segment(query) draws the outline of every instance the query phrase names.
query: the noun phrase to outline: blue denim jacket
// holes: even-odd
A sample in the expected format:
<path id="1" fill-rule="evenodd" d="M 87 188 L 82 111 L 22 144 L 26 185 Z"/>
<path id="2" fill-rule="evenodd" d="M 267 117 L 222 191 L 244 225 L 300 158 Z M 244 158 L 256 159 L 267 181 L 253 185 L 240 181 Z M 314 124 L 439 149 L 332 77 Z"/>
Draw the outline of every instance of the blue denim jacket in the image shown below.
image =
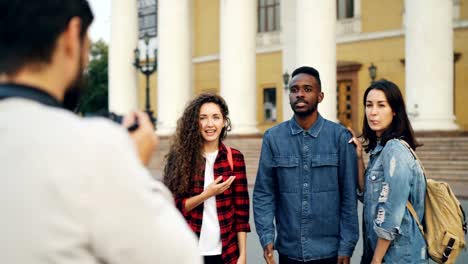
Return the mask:
<path id="1" fill-rule="evenodd" d="M 414 158 L 410 150 L 397 139 L 392 139 L 387 142 L 384 147 L 379 144 L 370 152 L 370 160 L 365 175 L 364 210 L 364 219 L 367 237 L 370 246 L 374 251 L 379 237 L 388 240 L 393 240 L 384 258 L 385 263 L 427 263 L 426 246 L 425 240 L 419 230 L 415 221 L 406 207 L 407 199 L 411 202 L 419 218 L 423 221 L 426 183 L 424 175 L 418 160 Z"/>
<path id="2" fill-rule="evenodd" d="M 253 196 L 253 205 L 256 228 L 262 247 L 274 242 L 275 234 L 275 224 L 277 234 L 275 246 L 279 253 L 293 259 L 307 261 L 338 256 L 351 256 L 359 236 L 356 187 L 357 175 L 357 163 L 354 145 L 347 143 L 352 135 L 342 126 L 324 119 L 319 115 L 317 120 L 309 130 L 303 130 L 293 118 L 266 131 L 264 135 L 258 171 Z"/>

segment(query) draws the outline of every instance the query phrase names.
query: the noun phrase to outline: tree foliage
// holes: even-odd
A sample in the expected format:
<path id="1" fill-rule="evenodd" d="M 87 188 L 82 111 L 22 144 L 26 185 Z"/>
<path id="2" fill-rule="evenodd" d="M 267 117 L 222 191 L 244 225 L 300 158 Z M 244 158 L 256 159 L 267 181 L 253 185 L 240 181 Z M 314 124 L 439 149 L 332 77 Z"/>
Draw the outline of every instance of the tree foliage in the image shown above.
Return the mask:
<path id="1" fill-rule="evenodd" d="M 86 114 L 98 114 L 107 112 L 108 106 L 108 45 L 103 40 L 99 40 L 91 45 L 90 55 L 91 57 L 86 76 L 87 89 L 80 101 L 79 112 Z"/>

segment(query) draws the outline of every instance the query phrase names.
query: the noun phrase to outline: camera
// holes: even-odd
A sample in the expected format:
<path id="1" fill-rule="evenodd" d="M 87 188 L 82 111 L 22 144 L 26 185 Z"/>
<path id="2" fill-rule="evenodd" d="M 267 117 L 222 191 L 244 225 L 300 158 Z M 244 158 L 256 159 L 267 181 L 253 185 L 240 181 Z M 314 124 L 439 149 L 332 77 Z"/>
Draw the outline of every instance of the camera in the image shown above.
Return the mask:
<path id="1" fill-rule="evenodd" d="M 112 112 L 108 112 L 105 117 L 116 123 L 121 124 L 123 123 L 123 116 Z"/>
<path id="2" fill-rule="evenodd" d="M 112 112 L 108 112 L 105 116 L 107 118 L 116 123 L 121 124 L 123 123 L 123 116 Z M 139 126 L 138 119 L 135 119 L 135 122 L 130 126 L 126 129 L 130 132 L 135 131 Z"/>

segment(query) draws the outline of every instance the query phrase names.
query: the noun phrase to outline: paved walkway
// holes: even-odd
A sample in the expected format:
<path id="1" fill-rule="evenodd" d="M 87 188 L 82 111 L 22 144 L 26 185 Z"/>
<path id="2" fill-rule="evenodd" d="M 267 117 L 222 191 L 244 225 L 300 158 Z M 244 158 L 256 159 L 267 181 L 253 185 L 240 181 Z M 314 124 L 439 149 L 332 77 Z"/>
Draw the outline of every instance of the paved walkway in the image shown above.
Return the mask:
<path id="1" fill-rule="evenodd" d="M 252 206 L 250 206 L 250 223 L 252 232 L 248 234 L 247 239 L 247 264 L 260 264 L 265 263 L 263 257 L 263 251 L 259 242 L 259 240 L 255 230 L 255 227 L 253 215 Z M 462 205 L 466 213 L 468 213 L 468 188 L 461 185 L 459 186 L 457 185 L 453 187 L 451 182 L 451 185 L 453 189 L 457 188 L 457 191 L 463 193 L 464 200 L 461 200 Z M 351 264 L 359 264 L 360 258 L 362 254 L 362 238 L 361 235 L 354 252 L 353 256 L 351 260 Z M 456 264 L 468 264 L 468 250 L 463 250 Z M 360 227 L 362 226 L 361 222 L 362 208 L 362 204 L 359 202 L 358 204 Z M 157 170 L 152 170 L 156 178 L 160 178 L 161 172 Z M 249 188 L 250 199 L 252 199 L 252 193 L 253 189 Z M 466 237 L 467 242 L 468 241 L 468 237 Z M 435 262 L 430 261 L 431 264 Z"/>
<path id="2" fill-rule="evenodd" d="M 255 226 L 254 222 L 252 208 L 251 213 L 250 221 L 252 232 L 248 234 L 247 239 L 247 264 L 260 264 L 265 263 L 263 259 L 263 252 L 260 245 L 258 237 L 255 231 Z M 362 253 L 362 238 L 361 235 L 354 252 L 353 256 L 351 260 L 351 264 L 359 264 Z M 456 263 L 457 264 L 468 264 L 468 250 L 464 250 L 461 254 Z M 466 212 L 468 210 L 468 200 L 463 200 L 462 205 Z M 362 215 L 362 205 L 363 204 L 359 203 L 359 216 Z M 250 197 L 252 197 L 252 190 L 250 190 Z M 360 227 L 362 219 L 359 217 Z M 431 264 L 436 263 L 431 261 Z M 468 242 L 468 237 L 466 237 L 466 238 Z"/>

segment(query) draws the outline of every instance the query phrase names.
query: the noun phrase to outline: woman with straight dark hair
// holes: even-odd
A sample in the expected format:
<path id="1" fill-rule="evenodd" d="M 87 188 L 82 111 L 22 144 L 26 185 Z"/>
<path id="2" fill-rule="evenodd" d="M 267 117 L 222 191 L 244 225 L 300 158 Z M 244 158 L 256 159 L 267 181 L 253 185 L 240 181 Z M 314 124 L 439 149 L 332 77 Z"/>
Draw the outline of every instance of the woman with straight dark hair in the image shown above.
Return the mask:
<path id="1" fill-rule="evenodd" d="M 362 135 L 361 141 L 354 136 L 351 141 L 356 145 L 359 167 L 359 189 L 364 206 L 363 212 L 364 228 L 364 255 L 361 263 L 427 263 L 426 243 L 414 219 L 406 206 L 407 202 L 411 203 L 420 219 L 423 221 L 426 184 L 422 168 L 418 160 L 414 157 L 409 148 L 415 150 L 419 146 L 408 118 L 403 97 L 397 85 L 387 80 L 381 80 L 373 83 L 365 92 L 363 101 L 365 110 Z M 364 169 L 362 147 L 370 155 L 367 169 Z"/>
<path id="2" fill-rule="evenodd" d="M 228 107 L 223 98 L 214 94 L 201 94 L 189 103 L 178 122 L 175 136 L 169 152 L 166 156 L 166 164 L 164 168 L 164 182 L 175 196 L 176 205 L 185 218 L 189 225 L 199 238 L 199 250 L 204 259 L 206 264 L 214 263 L 225 264 L 246 264 L 246 233 L 250 232 L 249 219 L 249 200 L 245 164 L 243 154 L 239 151 L 222 144 L 230 128 L 230 123 Z"/>

